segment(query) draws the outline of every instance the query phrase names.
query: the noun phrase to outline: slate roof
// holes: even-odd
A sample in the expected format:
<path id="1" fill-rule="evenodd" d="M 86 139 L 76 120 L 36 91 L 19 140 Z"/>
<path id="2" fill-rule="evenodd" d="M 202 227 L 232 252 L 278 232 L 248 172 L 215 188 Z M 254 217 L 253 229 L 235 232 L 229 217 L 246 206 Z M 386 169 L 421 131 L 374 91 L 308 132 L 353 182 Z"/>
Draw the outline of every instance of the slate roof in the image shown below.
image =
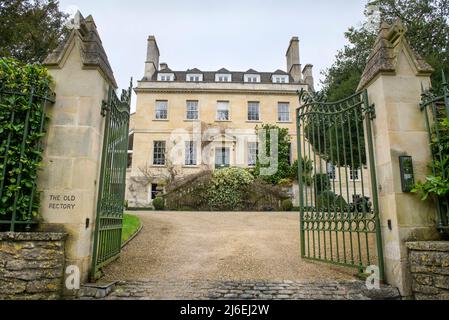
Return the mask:
<path id="1" fill-rule="evenodd" d="M 79 19 L 79 27 L 72 29 L 70 33 L 59 45 L 53 52 L 48 55 L 43 64 L 48 66 L 59 65 L 61 62 L 72 41 L 77 37 L 80 39 L 80 53 L 83 65 L 87 67 L 98 67 L 113 86 L 117 89 L 117 84 L 106 53 L 102 44 L 102 42 L 97 30 L 93 17 L 90 14 L 86 19 L 78 11 L 76 18 Z"/>
<path id="2" fill-rule="evenodd" d="M 203 75 L 203 83 L 216 83 L 215 79 L 215 75 L 221 72 L 216 71 L 203 71 L 205 72 L 198 72 Z M 189 71 L 174 71 L 172 72 L 175 76 L 175 82 L 187 82 L 187 74 L 193 73 Z M 244 83 L 244 76 L 248 72 L 237 72 L 231 71 L 228 73 L 232 75 L 232 83 Z M 254 74 L 257 74 L 261 76 L 261 83 L 272 84 L 272 77 L 274 73 L 260 72 Z M 157 81 L 158 73 L 155 73 L 151 79 L 143 78 L 142 81 Z M 290 83 L 294 83 L 293 77 L 290 77 Z M 288 73 L 282 73 L 282 75 L 288 75 Z M 161 71 L 158 72 L 161 73 Z"/>
<path id="3" fill-rule="evenodd" d="M 259 72 L 253 69 L 248 69 L 250 70 L 246 71 L 246 74 L 258 74 Z"/>
<path id="4" fill-rule="evenodd" d="M 192 73 L 196 74 L 194 73 L 201 74 L 202 72 L 202 71 L 196 68 L 192 69 L 187 70 L 187 73 Z"/>
<path id="5" fill-rule="evenodd" d="M 170 68 L 166 67 L 168 68 L 165 68 L 159 71 L 159 73 L 173 73 L 173 72 Z"/>
<path id="6" fill-rule="evenodd" d="M 222 74 L 228 74 L 232 73 L 228 70 L 224 68 L 223 68 L 219 70 L 215 73 Z"/>
<path id="7" fill-rule="evenodd" d="M 279 69 L 277 70 L 272 74 L 277 75 L 289 75 L 288 73 L 282 70 Z"/>

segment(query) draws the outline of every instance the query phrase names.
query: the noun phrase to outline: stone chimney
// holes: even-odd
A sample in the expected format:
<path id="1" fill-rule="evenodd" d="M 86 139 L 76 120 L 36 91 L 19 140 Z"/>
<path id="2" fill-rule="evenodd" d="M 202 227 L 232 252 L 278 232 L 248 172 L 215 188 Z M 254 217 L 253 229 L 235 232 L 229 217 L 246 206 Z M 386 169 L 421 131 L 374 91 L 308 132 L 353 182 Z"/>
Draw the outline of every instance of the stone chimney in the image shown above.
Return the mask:
<path id="1" fill-rule="evenodd" d="M 287 60 L 287 71 L 291 76 L 293 78 L 294 82 L 299 82 L 302 80 L 301 67 L 300 61 L 299 46 L 299 41 L 298 37 L 293 37 L 290 42 L 289 48 L 288 48 L 286 56 Z"/>
<path id="2" fill-rule="evenodd" d="M 160 70 L 170 69 L 168 67 L 168 64 L 166 63 L 160 63 Z"/>
<path id="3" fill-rule="evenodd" d="M 158 71 L 160 54 L 155 37 L 153 36 L 149 36 L 148 40 L 147 49 L 147 58 L 145 64 L 145 70 L 144 77 L 148 79 L 151 79 L 156 72 Z"/>
<path id="4" fill-rule="evenodd" d="M 304 68 L 302 72 L 303 80 L 304 78 L 304 83 L 308 85 L 310 91 L 315 91 L 314 86 L 313 69 L 313 65 L 309 64 L 307 64 Z"/>

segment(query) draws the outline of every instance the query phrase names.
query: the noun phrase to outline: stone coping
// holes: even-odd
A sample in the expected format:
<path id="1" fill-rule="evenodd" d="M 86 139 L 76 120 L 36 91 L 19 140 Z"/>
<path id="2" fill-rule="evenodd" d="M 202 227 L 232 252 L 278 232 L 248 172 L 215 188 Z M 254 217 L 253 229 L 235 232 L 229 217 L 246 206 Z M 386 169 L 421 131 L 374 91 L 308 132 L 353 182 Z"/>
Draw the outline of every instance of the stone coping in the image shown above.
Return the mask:
<path id="1" fill-rule="evenodd" d="M 41 232 L 31 232 L 27 233 L 17 232 L 0 232 L 0 241 L 62 241 L 66 239 L 68 235 L 67 233 L 63 233 Z"/>
<path id="2" fill-rule="evenodd" d="M 407 242 L 406 245 L 409 250 L 422 251 L 432 251 L 445 252 L 449 252 L 449 241 L 423 241 L 421 242 Z"/>

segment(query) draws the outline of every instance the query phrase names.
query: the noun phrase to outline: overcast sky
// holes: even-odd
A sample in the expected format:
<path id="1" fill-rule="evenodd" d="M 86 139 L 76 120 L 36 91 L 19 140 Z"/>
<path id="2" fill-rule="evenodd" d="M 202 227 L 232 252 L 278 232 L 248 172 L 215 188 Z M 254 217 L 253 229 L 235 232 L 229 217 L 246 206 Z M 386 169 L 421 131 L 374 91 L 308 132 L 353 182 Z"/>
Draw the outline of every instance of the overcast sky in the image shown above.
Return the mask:
<path id="1" fill-rule="evenodd" d="M 285 54 L 292 36 L 298 36 L 300 40 L 301 64 L 314 64 L 315 81 L 319 84 L 320 72 L 331 65 L 337 52 L 346 42 L 343 34 L 349 27 L 362 24 L 365 0 L 208 0 L 125 0 L 60 0 L 61 10 L 77 7 L 85 17 L 92 13 L 120 88 L 127 87 L 131 76 L 137 81 L 143 77 L 144 65 L 146 54 L 146 41 L 149 35 L 155 35 L 161 54 L 161 62 L 166 62 L 172 70 L 185 70 L 195 67 L 205 71 L 213 71 L 224 67 L 233 71 L 245 71 L 251 68 L 260 71 L 269 72 L 286 68 Z"/>

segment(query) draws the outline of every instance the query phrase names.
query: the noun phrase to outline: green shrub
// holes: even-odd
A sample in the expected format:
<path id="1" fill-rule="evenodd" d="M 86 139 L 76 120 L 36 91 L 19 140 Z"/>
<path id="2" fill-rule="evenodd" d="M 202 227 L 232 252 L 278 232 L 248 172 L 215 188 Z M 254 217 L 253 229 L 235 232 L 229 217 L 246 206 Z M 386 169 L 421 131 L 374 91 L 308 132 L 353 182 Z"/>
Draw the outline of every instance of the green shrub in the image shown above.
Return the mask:
<path id="1" fill-rule="evenodd" d="M 343 210 L 347 210 L 348 206 L 347 202 L 345 200 L 342 196 L 338 195 L 333 192 L 329 190 L 322 192 L 317 198 L 316 202 L 316 206 L 318 209 L 331 210 L 339 210 L 337 211 Z"/>
<path id="2" fill-rule="evenodd" d="M 281 206 L 283 211 L 292 211 L 293 209 L 293 204 L 292 200 L 288 199 L 284 200 L 283 199 Z"/>
<path id="3" fill-rule="evenodd" d="M 159 197 L 158 197 L 153 200 L 153 205 L 155 209 L 156 210 L 161 211 L 165 209 L 165 200 L 163 198 Z"/>
<path id="4" fill-rule="evenodd" d="M 26 65 L 12 59 L 0 59 L 0 90 L 4 91 L 1 96 L 0 113 L 0 179 L 2 186 L 0 204 L 0 220 L 10 220 L 15 207 L 17 214 L 17 220 L 27 221 L 38 215 L 40 204 L 40 195 L 36 188 L 37 175 L 42 165 L 43 152 L 41 140 L 45 133 L 46 118 L 43 109 L 43 99 L 35 97 L 50 95 L 50 89 L 52 81 L 45 68 L 39 65 Z M 25 133 L 26 135 L 25 144 L 21 144 Z M 30 100 L 32 89 L 34 94 L 34 99 Z"/>
<path id="5" fill-rule="evenodd" d="M 324 192 L 330 190 L 331 187 L 330 180 L 329 176 L 326 174 L 316 174 L 314 177 L 314 184 L 315 192 L 316 196 L 318 196 Z"/>
<path id="6" fill-rule="evenodd" d="M 254 182 L 254 178 L 247 170 L 239 168 L 227 168 L 225 169 L 217 170 L 213 172 L 209 189 L 207 191 L 207 200 L 209 207 L 213 210 L 225 210 L 234 211 L 243 209 L 243 204 L 245 187 Z"/>

